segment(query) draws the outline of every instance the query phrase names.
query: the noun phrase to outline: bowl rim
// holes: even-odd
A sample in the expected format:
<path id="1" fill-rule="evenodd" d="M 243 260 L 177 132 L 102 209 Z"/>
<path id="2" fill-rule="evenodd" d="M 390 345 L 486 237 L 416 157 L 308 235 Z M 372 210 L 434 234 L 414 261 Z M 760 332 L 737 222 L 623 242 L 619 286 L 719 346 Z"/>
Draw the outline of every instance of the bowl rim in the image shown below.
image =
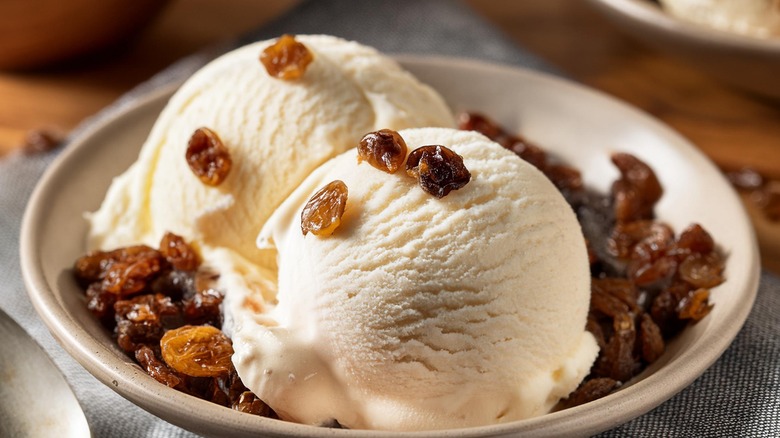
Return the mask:
<path id="1" fill-rule="evenodd" d="M 766 56 L 780 56 L 780 38 L 760 38 L 712 28 L 698 23 L 684 21 L 663 11 L 662 6 L 647 0 L 588 0 L 593 4 L 611 13 L 627 18 L 633 22 L 660 30 L 669 35 L 681 36 L 696 42 L 700 45 L 717 46 L 734 51 L 747 51 Z"/>
<path id="2" fill-rule="evenodd" d="M 113 352 L 92 336 L 70 316 L 46 280 L 39 251 L 40 239 L 38 231 L 47 218 L 49 199 L 57 195 L 56 179 L 69 162 L 76 160 L 91 137 L 104 130 L 122 123 L 123 118 L 169 97 L 179 87 L 178 83 L 153 90 L 82 131 L 51 164 L 37 184 L 30 198 L 23 218 L 20 237 L 20 257 L 24 281 L 30 298 L 37 312 L 51 333 L 70 355 L 102 382 L 132 402 L 155 415 L 181 427 L 188 428 L 188 424 L 177 417 L 188 409 L 203 418 L 229 418 L 209 432 L 196 424 L 197 432 L 226 433 L 228 424 L 239 432 L 262 433 L 274 436 L 308 436 L 317 430 L 324 435 L 350 437 L 362 436 L 381 437 L 398 436 L 398 433 L 383 431 L 324 429 L 243 414 L 226 416 L 223 407 L 188 395 L 154 382 L 157 387 L 149 387 L 144 383 L 153 381 L 139 366 L 130 367 L 125 364 L 111 363 Z M 407 432 L 404 436 L 457 437 L 488 436 L 522 432 L 530 436 L 557 436 L 573 433 L 594 433 L 614 427 L 647 412 L 667 400 L 686 387 L 711 366 L 729 346 L 747 318 L 757 293 L 760 274 L 758 248 L 752 226 L 747 237 L 752 248 L 748 261 L 752 267 L 747 280 L 740 289 L 743 299 L 739 305 L 729 309 L 723 320 L 729 320 L 709 343 L 699 343 L 683 352 L 675 361 L 696 357 L 695 366 L 674 368 L 668 365 L 656 370 L 653 374 L 601 399 L 568 409 L 525 420 L 473 428 L 415 432 Z M 394 55 L 403 66 L 412 65 L 490 71 L 548 83 L 564 90 L 573 90 L 616 106 L 637 116 L 653 130 L 661 132 L 699 160 L 715 169 L 714 165 L 690 143 L 670 128 L 642 111 L 609 95 L 569 80 L 520 67 L 447 56 Z M 745 222 L 750 223 L 743 207 L 741 212 Z M 102 354 L 108 355 L 109 361 L 99 359 Z M 584 417 L 593 422 L 583 426 Z M 659 380 L 666 383 L 660 387 L 656 386 Z M 635 393 L 650 395 L 638 398 Z"/>

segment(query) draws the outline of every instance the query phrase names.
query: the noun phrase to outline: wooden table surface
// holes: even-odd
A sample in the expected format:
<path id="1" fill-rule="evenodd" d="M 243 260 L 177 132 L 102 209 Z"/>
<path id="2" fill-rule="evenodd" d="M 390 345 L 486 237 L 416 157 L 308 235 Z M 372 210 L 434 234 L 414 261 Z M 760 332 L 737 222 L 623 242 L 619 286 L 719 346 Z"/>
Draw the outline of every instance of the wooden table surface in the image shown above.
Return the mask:
<path id="1" fill-rule="evenodd" d="M 642 45 L 619 32 L 580 0 L 517 1 L 513 0 L 467 1 L 474 10 L 496 24 L 512 39 L 580 82 L 606 92 L 638 107 L 660 119 L 684 135 L 722 167 L 735 168 L 750 166 L 771 177 L 780 179 L 780 103 L 755 98 L 726 87 L 687 65 Z M 26 72 L 0 72 L 0 156 L 20 146 L 28 130 L 50 127 L 66 131 L 114 100 L 120 95 L 176 60 L 211 43 L 236 36 L 271 19 L 294 5 L 295 0 L 222 0 L 177 0 L 168 6 L 158 18 L 131 43 L 97 56 L 58 67 Z M 767 221 L 747 202 L 759 236 L 764 265 L 780 273 L 780 224 Z"/>

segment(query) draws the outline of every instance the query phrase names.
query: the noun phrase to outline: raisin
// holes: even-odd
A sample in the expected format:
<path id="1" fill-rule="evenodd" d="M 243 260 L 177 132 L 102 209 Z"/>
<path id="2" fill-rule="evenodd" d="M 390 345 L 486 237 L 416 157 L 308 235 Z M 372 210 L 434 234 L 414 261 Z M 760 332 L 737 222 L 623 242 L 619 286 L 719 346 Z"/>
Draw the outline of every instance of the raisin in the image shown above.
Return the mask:
<path id="1" fill-rule="evenodd" d="M 713 239 L 707 231 L 699 224 L 692 224 L 681 233 L 675 244 L 675 254 L 689 254 L 694 253 L 703 254 L 707 254 L 713 251 L 715 247 L 715 244 Z"/>
<path id="2" fill-rule="evenodd" d="M 632 155 L 625 153 L 617 153 L 612 155 L 612 160 L 621 173 L 621 177 L 613 183 L 612 190 L 615 207 L 615 216 L 618 222 L 624 222 L 643 219 L 652 219 L 655 204 L 660 198 L 663 192 L 662 188 L 655 174 L 649 166 Z"/>
<path id="3" fill-rule="evenodd" d="M 209 186 L 218 186 L 227 178 L 232 166 L 232 159 L 229 151 L 220 138 L 217 133 L 206 127 L 196 129 L 189 140 L 185 156 L 187 162 L 192 172 L 199 178 L 201 182 Z"/>
<path id="4" fill-rule="evenodd" d="M 726 176 L 733 186 L 739 190 L 744 191 L 750 191 L 758 189 L 764 185 L 765 181 L 764 177 L 754 169 L 750 168 L 743 168 L 738 170 L 726 172 Z"/>
<path id="5" fill-rule="evenodd" d="M 209 288 L 204 290 L 198 291 L 182 300 L 183 312 L 184 319 L 187 324 L 198 325 L 209 324 L 215 326 L 221 326 L 222 322 L 222 314 L 220 309 L 220 305 L 223 300 L 223 294 L 217 290 Z"/>
<path id="6" fill-rule="evenodd" d="M 348 190 L 346 185 L 343 181 L 335 180 L 328 184 L 318 191 L 312 196 L 304 207 L 301 214 L 301 227 L 304 237 L 309 231 L 315 235 L 324 237 L 332 234 L 341 223 L 341 219 L 344 213 L 348 196 Z"/>
<path id="7" fill-rule="evenodd" d="M 542 169 L 545 174 L 559 190 L 563 190 L 578 191 L 583 189 L 583 181 L 579 171 L 569 166 L 553 164 Z"/>
<path id="8" fill-rule="evenodd" d="M 471 180 L 471 175 L 465 165 L 461 156 L 444 146 L 438 145 L 430 145 L 420 147 L 411 152 L 407 160 L 406 169 L 407 174 L 418 179 L 420 185 L 424 191 L 441 199 L 452 191 L 463 187 Z"/>
<path id="9" fill-rule="evenodd" d="M 147 373 L 149 375 L 159 382 L 164 384 L 172 388 L 179 386 L 182 382 L 182 379 L 164 363 L 159 359 L 156 356 L 153 350 L 148 346 L 142 345 L 135 351 L 134 355 L 137 361 Z"/>
<path id="10" fill-rule="evenodd" d="M 709 289 L 701 288 L 691 292 L 686 298 L 685 296 L 679 303 L 679 310 L 678 314 L 680 319 L 685 320 L 691 320 L 696 323 L 709 314 L 712 309 L 713 305 L 709 303 Z"/>
<path id="11" fill-rule="evenodd" d="M 634 285 L 629 280 L 621 278 L 608 278 L 596 278 L 592 279 L 592 294 L 600 296 L 608 295 L 618 300 L 626 306 L 621 306 L 622 312 L 630 311 L 635 313 L 639 313 L 638 295 L 638 291 Z M 616 316 L 613 312 L 610 316 Z"/>
<path id="12" fill-rule="evenodd" d="M 761 209 L 767 219 L 771 221 L 780 221 L 780 181 L 776 181 L 772 180 L 759 190 L 754 192 L 754 199 L 756 203 Z"/>
<path id="13" fill-rule="evenodd" d="M 671 229 L 668 225 L 658 222 L 647 220 L 638 220 L 640 221 L 626 222 L 616 224 L 610 236 L 607 241 L 607 248 L 611 255 L 625 259 L 635 259 L 644 258 L 650 254 L 656 254 L 664 252 L 673 243 L 674 235 Z"/>
<path id="14" fill-rule="evenodd" d="M 84 256 L 80 257 L 74 264 L 74 275 L 79 283 L 84 287 L 91 283 L 104 279 L 108 271 L 115 262 L 123 262 L 131 264 L 143 259 L 157 259 L 159 255 L 156 250 L 144 245 L 136 245 L 122 248 L 111 251 L 93 251 Z"/>
<path id="15" fill-rule="evenodd" d="M 308 66 L 313 60 L 313 56 L 307 47 L 303 44 L 297 41 L 294 36 L 286 34 L 280 37 L 274 44 L 266 48 L 260 55 L 260 60 L 263 65 L 270 76 L 284 80 L 293 80 L 298 79 L 303 76 Z"/>
<path id="16" fill-rule="evenodd" d="M 361 140 L 357 148 L 358 156 L 358 163 L 366 161 L 375 168 L 391 174 L 395 173 L 403 164 L 406 158 L 407 152 L 407 146 L 404 140 L 398 132 L 388 129 L 384 129 L 366 134 Z"/>
<path id="17" fill-rule="evenodd" d="M 200 260 L 197 254 L 189 244 L 185 242 L 183 238 L 173 233 L 167 232 L 163 237 L 160 243 L 160 252 L 165 258 L 176 270 L 185 271 L 194 271 L 200 266 Z"/>
<path id="18" fill-rule="evenodd" d="M 45 129 L 41 128 L 28 131 L 25 137 L 24 142 L 21 146 L 23 153 L 27 155 L 32 155 L 46 153 L 56 149 L 64 141 L 64 135 L 58 130 L 49 128 Z"/>
<path id="19" fill-rule="evenodd" d="M 117 295 L 113 293 L 105 291 L 100 287 L 100 283 L 95 282 L 89 285 L 86 291 L 87 305 L 87 309 L 104 324 L 110 326 L 114 319 L 114 305 L 117 300 Z"/>
<path id="20" fill-rule="evenodd" d="M 186 325 L 186 326 L 167 331 L 160 341 L 162 356 L 167 365 L 176 371 L 189 376 L 200 377 L 214 377 L 228 374 L 232 367 L 231 357 L 233 353 L 233 348 L 231 342 L 220 329 L 207 325 L 199 326 Z"/>
<path id="21" fill-rule="evenodd" d="M 161 269 L 161 259 L 158 257 L 151 257 L 147 258 L 142 258 L 128 262 L 114 262 L 106 272 L 101 284 L 101 288 L 107 291 L 123 296 L 128 296 L 143 291 Z"/>
<path id="22" fill-rule="evenodd" d="M 172 298 L 181 301 L 182 297 L 191 295 L 196 292 L 195 285 L 195 278 L 196 274 L 190 271 L 169 270 L 162 273 L 150 284 L 151 293 L 158 293 Z"/>
<path id="23" fill-rule="evenodd" d="M 655 362 L 663 353 L 665 349 L 665 344 L 659 327 L 647 313 L 643 313 L 640 318 L 639 342 L 641 349 L 641 355 L 643 360 L 649 364 Z"/>
<path id="24" fill-rule="evenodd" d="M 232 405 L 232 409 L 242 412 L 265 417 L 271 417 L 275 415 L 269 406 L 261 400 L 253 393 L 249 391 L 242 392 L 237 400 Z"/>
<path id="25" fill-rule="evenodd" d="M 157 344 L 163 335 L 166 328 L 174 327 L 181 324 L 181 312 L 178 306 L 169 297 L 159 294 L 147 294 L 134 297 L 130 299 L 117 301 L 114 305 L 114 309 L 116 316 L 116 327 L 117 341 L 121 348 L 128 352 L 133 352 L 141 344 Z"/>
<path id="26" fill-rule="evenodd" d="M 680 278 L 692 285 L 699 288 L 711 288 L 721 284 L 724 280 L 722 273 L 724 266 L 723 261 L 717 252 L 711 252 L 705 255 L 695 253 L 686 257 L 679 267 L 679 274 Z"/>
<path id="27" fill-rule="evenodd" d="M 602 315 L 610 317 L 614 317 L 620 314 L 627 313 L 630 311 L 629 304 L 609 292 L 608 289 L 600 284 L 603 280 L 593 279 L 592 284 L 591 301 L 590 306 L 592 312 L 596 312 Z"/>
<path id="28" fill-rule="evenodd" d="M 503 130 L 498 125 L 488 118 L 481 114 L 472 112 L 465 112 L 458 115 L 458 128 L 462 130 L 476 131 L 484 135 L 492 140 L 496 140 L 499 136 L 503 134 Z"/>
<path id="29" fill-rule="evenodd" d="M 651 316 L 658 326 L 664 337 L 668 339 L 679 332 L 686 324 L 678 317 L 678 306 L 680 301 L 679 292 L 687 295 L 688 287 L 684 284 L 673 284 L 663 289 L 656 295 L 651 304 L 650 311 Z"/>
<path id="30" fill-rule="evenodd" d="M 568 408 L 580 405 L 598 399 L 607 395 L 619 387 L 621 383 L 613 379 L 604 377 L 600 378 L 593 378 L 586 381 L 576 390 L 561 402 L 564 408 Z"/>
<path id="31" fill-rule="evenodd" d="M 602 359 L 598 365 L 600 377 L 608 377 L 623 382 L 628 381 L 634 374 L 639 369 L 640 365 L 633 355 L 636 337 L 636 331 L 633 317 L 628 313 L 623 313 L 615 316 L 613 322 L 613 333 L 607 344 Z"/>
<path id="32" fill-rule="evenodd" d="M 522 137 L 518 136 L 505 136 L 500 142 L 505 148 L 511 151 L 540 170 L 547 172 L 547 154 L 540 148 L 532 144 Z M 548 178 L 552 179 L 549 174 Z"/>

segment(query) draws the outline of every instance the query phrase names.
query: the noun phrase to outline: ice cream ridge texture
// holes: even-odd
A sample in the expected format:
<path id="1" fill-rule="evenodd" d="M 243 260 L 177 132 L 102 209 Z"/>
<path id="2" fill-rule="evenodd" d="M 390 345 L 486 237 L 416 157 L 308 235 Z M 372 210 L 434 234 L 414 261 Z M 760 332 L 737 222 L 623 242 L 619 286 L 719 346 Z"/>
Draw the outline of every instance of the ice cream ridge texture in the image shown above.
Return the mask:
<path id="1" fill-rule="evenodd" d="M 225 330 L 233 340 L 233 363 L 244 384 L 285 420 L 316 425 L 337 423 L 349 428 L 412 431 L 458 428 L 506 422 L 544 414 L 579 385 L 588 373 L 599 349 L 585 326 L 590 296 L 590 275 L 585 241 L 574 213 L 551 182 L 532 165 L 478 133 L 452 129 L 454 120 L 442 97 L 390 60 L 366 46 L 326 36 L 297 36 L 314 55 L 303 77 L 290 82 L 270 77 L 257 60 L 258 53 L 273 42 L 256 43 L 222 56 L 194 75 L 171 99 L 152 131 L 135 165 L 115 180 L 101 208 L 91 216 L 91 246 L 106 249 L 140 242 L 154 244 L 166 230 L 175 232 L 194 242 L 207 266 L 219 272 L 218 286 L 224 291 Z M 402 170 L 390 174 L 358 160 L 355 148 L 365 133 L 386 128 L 396 130 L 411 151 L 425 145 L 442 145 L 461 156 L 471 181 L 441 198 L 424 191 L 417 180 Z M 183 156 L 191 134 L 202 125 L 218 132 L 232 156 L 234 169 L 218 187 L 203 185 L 188 168 Z M 328 236 L 302 232 L 301 212 L 314 193 L 336 179 L 349 190 L 340 225 Z"/>

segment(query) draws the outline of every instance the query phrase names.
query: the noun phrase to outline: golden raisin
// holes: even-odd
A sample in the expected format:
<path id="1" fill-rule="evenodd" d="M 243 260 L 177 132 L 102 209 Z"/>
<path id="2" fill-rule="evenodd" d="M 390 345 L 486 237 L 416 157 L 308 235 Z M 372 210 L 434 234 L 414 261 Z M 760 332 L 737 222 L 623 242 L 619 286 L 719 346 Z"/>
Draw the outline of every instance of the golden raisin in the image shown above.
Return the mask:
<path id="1" fill-rule="evenodd" d="M 678 314 L 680 319 L 689 319 L 696 323 L 709 314 L 713 307 L 713 305 L 709 303 L 709 289 L 701 288 L 694 291 L 690 292 L 688 296 L 684 298 L 680 301 Z"/>
<path id="2" fill-rule="evenodd" d="M 416 149 L 409 155 L 406 166 L 407 174 L 416 178 L 424 191 L 437 197 L 442 198 L 452 191 L 462 188 L 470 181 L 471 175 L 465 165 L 461 156 L 444 146 L 438 145 L 428 145 Z"/>
<path id="3" fill-rule="evenodd" d="M 310 199 L 304 207 L 301 214 L 301 228 L 304 236 L 309 232 L 319 236 L 330 236 L 341 223 L 341 218 L 345 210 L 348 194 L 348 190 L 346 185 L 343 181 L 335 180 L 316 192 Z"/>
<path id="4" fill-rule="evenodd" d="M 232 160 L 229 152 L 222 141 L 216 133 L 209 128 L 201 127 L 194 132 L 189 140 L 186 152 L 186 159 L 192 172 L 205 184 L 211 186 L 218 186 L 225 180 L 232 166 Z"/>
<path id="5" fill-rule="evenodd" d="M 228 374 L 232 368 L 231 357 L 234 351 L 230 339 L 220 330 L 209 325 L 197 326 L 187 325 L 176 329 L 170 330 L 164 334 L 160 342 L 162 356 L 167 365 L 177 372 L 194 377 L 214 377 Z"/>
<path id="6" fill-rule="evenodd" d="M 358 163 L 366 161 L 372 166 L 378 169 L 391 174 L 395 173 L 403 165 L 407 152 L 407 146 L 404 140 L 397 131 L 387 129 L 383 129 L 378 131 L 367 133 L 361 140 L 357 148 L 358 156 Z"/>
<path id="7" fill-rule="evenodd" d="M 260 61 L 265 67 L 269 75 L 284 80 L 294 80 L 300 78 L 305 72 L 308 66 L 313 60 L 313 56 L 305 45 L 297 41 L 294 36 L 286 34 L 280 37 L 276 43 L 266 48 L 260 56 Z"/>

